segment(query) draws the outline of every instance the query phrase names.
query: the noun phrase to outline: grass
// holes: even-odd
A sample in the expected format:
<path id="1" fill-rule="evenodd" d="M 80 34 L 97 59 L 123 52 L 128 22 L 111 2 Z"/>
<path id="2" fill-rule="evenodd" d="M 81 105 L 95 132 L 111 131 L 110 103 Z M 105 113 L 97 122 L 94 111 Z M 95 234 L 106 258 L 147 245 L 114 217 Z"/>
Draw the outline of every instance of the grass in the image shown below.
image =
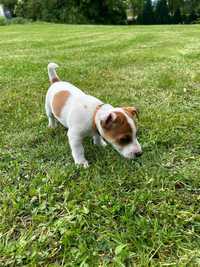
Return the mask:
<path id="1" fill-rule="evenodd" d="M 200 26 L 138 26 L 134 27 L 92 26 L 77 26 L 46 24 L 20 25 L 0 27 L 0 154 L 0 266 L 165 266 L 200 266 L 200 142 Z M 44 112 L 44 100 L 48 85 L 46 66 L 49 61 L 57 62 L 61 66 L 58 73 L 63 79 L 68 80 L 88 93 L 116 106 L 135 105 L 140 108 L 139 139 L 143 147 L 144 153 L 142 157 L 134 161 L 126 161 L 110 147 L 104 148 L 94 147 L 90 139 L 85 140 L 86 156 L 91 166 L 87 169 L 76 168 L 73 162 L 64 128 L 60 126 L 56 131 L 47 129 L 47 119 Z"/>

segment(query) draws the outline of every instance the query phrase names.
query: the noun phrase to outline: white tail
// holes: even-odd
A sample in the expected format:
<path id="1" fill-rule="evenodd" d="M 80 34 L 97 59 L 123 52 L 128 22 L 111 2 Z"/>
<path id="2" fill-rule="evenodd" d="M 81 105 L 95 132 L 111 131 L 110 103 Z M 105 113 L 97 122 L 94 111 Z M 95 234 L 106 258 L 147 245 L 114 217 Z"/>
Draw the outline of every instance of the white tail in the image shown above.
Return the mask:
<path id="1" fill-rule="evenodd" d="M 49 63 L 48 66 L 47 65 L 49 79 L 52 84 L 61 80 L 59 78 L 57 75 L 56 70 L 56 68 L 60 67 L 55 63 Z"/>

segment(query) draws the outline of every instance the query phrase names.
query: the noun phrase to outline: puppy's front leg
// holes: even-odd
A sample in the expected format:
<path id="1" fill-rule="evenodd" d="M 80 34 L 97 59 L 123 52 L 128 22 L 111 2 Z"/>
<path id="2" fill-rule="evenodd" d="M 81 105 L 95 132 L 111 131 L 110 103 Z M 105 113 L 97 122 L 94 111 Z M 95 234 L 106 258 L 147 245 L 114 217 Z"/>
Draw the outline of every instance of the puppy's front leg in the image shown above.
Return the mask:
<path id="1" fill-rule="evenodd" d="M 88 162 L 85 158 L 84 153 L 84 149 L 82 144 L 83 138 L 80 134 L 75 132 L 76 131 L 69 130 L 68 132 L 68 136 L 69 142 L 71 149 L 73 158 L 75 162 L 75 164 L 79 165 L 83 165 L 85 169 L 86 168 L 89 166 Z"/>
<path id="2" fill-rule="evenodd" d="M 93 137 L 93 142 L 95 145 L 106 146 L 107 145 L 105 141 L 103 139 L 99 134 L 95 134 Z"/>

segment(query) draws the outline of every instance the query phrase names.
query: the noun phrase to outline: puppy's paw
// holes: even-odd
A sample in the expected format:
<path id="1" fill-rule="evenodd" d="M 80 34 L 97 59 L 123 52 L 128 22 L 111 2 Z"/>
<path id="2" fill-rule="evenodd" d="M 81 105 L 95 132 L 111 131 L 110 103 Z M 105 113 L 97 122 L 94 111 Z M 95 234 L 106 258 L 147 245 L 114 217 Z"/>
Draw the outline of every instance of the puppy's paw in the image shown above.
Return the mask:
<path id="1" fill-rule="evenodd" d="M 80 167 L 88 168 L 89 166 L 89 164 L 87 160 L 85 160 L 81 162 L 76 162 L 76 165 Z"/>
<path id="2" fill-rule="evenodd" d="M 101 146 L 105 147 L 106 145 L 107 147 L 107 144 L 102 138 L 101 141 Z"/>
<path id="3" fill-rule="evenodd" d="M 58 126 L 57 125 L 56 123 L 51 124 L 53 123 L 49 123 L 48 126 L 49 129 L 54 129 Z"/>
<path id="4" fill-rule="evenodd" d="M 49 124 L 48 125 L 49 130 L 50 129 L 54 129 L 55 127 Z"/>
<path id="5" fill-rule="evenodd" d="M 89 166 L 89 163 L 86 161 L 87 162 L 83 163 L 83 167 L 86 168 L 90 167 Z"/>
<path id="6" fill-rule="evenodd" d="M 103 139 L 103 137 L 102 139 L 99 135 L 98 137 L 96 136 L 94 137 L 93 138 L 93 144 L 96 145 L 105 147 L 107 144 Z"/>

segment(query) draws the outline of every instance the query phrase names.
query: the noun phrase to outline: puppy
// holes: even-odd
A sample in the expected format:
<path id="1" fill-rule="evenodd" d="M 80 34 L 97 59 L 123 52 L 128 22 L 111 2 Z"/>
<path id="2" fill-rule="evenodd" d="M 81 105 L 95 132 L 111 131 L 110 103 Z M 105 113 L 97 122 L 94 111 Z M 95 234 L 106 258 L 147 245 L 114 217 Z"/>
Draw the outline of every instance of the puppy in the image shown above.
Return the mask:
<path id="1" fill-rule="evenodd" d="M 58 120 L 64 127 L 68 128 L 68 138 L 75 164 L 82 165 L 88 168 L 88 162 L 85 157 L 82 142 L 84 137 L 89 135 L 93 137 L 93 144 L 105 146 L 108 141 L 120 154 L 126 158 L 132 159 L 142 154 L 142 150 L 136 136 L 136 126 L 133 118 L 138 114 L 136 108 L 132 107 L 119 107 L 115 108 L 109 104 L 105 104 L 100 100 L 90 95 L 86 94 L 70 83 L 61 81 L 57 76 L 56 69 L 59 66 L 53 62 L 48 65 L 48 74 L 51 85 L 48 90 L 46 97 L 45 107 L 47 116 L 49 121 L 49 127 L 55 128 Z"/>

